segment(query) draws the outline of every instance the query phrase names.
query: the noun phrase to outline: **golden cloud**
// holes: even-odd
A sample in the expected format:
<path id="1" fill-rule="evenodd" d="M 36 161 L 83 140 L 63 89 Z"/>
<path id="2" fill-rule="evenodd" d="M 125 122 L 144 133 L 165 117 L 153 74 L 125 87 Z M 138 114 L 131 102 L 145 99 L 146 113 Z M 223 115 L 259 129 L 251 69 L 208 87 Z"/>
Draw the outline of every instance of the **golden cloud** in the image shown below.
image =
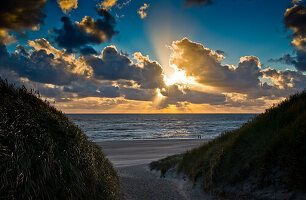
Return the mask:
<path id="1" fill-rule="evenodd" d="M 72 10 L 72 9 L 76 9 L 78 6 L 78 0 L 57 0 L 58 3 L 63 12 L 66 14 Z"/>

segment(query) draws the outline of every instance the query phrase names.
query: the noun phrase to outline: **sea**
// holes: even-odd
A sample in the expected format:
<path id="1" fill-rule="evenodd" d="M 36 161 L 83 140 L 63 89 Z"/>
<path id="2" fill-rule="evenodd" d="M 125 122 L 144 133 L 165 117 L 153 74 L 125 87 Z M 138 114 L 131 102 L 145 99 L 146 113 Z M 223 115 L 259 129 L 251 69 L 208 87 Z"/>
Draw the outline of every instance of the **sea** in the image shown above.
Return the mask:
<path id="1" fill-rule="evenodd" d="M 68 118 L 72 120 L 76 125 L 80 127 L 89 138 L 92 141 L 98 142 L 99 141 L 122 140 L 146 140 L 169 139 L 212 139 L 227 131 L 236 129 L 256 116 L 258 114 L 67 114 Z"/>

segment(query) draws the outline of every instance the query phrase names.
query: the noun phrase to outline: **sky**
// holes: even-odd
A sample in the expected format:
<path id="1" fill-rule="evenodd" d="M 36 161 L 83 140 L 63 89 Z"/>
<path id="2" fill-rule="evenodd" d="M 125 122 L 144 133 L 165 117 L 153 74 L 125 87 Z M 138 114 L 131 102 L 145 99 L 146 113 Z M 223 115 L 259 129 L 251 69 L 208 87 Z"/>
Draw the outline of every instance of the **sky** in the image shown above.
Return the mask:
<path id="1" fill-rule="evenodd" d="M 296 92 L 304 90 L 306 86 L 306 15 L 305 2 L 300 0 L 146 0 L 12 0 L 8 2 L 0 2 L 0 77 L 18 86 L 22 85 L 36 90 L 53 105 L 67 113 L 258 113 Z"/>

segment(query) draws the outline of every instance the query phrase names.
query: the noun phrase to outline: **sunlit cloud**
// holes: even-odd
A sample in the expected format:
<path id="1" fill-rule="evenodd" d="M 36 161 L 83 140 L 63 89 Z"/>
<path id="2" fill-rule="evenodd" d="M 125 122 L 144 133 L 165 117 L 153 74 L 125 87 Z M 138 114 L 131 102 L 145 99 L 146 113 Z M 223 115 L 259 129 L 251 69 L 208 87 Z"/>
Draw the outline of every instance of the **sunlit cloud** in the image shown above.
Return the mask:
<path id="1" fill-rule="evenodd" d="M 103 2 L 99 5 L 102 7 L 106 9 L 109 9 L 116 5 L 116 2 L 119 0 L 103 0 Z"/>
<path id="2" fill-rule="evenodd" d="M 149 4 L 144 3 L 144 5 L 139 8 L 138 13 L 139 14 L 141 19 L 143 19 L 147 17 L 147 9 L 149 8 Z"/>
<path id="3" fill-rule="evenodd" d="M 9 45 L 10 44 L 11 44 L 16 42 L 16 39 L 14 35 L 10 35 L 8 31 L 4 29 L 0 29 L 0 43 Z"/>
<path id="4" fill-rule="evenodd" d="M 57 0 L 58 3 L 63 12 L 63 13 L 67 14 L 69 12 L 73 9 L 79 8 L 78 7 L 78 0 Z"/>

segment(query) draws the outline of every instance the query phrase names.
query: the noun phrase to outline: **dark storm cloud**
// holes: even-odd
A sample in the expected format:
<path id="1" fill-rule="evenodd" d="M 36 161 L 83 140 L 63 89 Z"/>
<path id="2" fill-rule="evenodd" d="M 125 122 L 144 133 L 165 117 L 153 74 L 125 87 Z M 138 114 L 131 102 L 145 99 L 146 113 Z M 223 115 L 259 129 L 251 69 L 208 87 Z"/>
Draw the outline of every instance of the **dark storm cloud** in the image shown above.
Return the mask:
<path id="1" fill-rule="evenodd" d="M 29 55 L 29 51 L 27 49 L 20 45 L 17 45 L 16 47 L 16 51 L 17 49 L 21 55 L 28 56 Z"/>
<path id="2" fill-rule="evenodd" d="M 184 5 L 187 7 L 195 6 L 199 6 L 203 4 L 207 4 L 208 5 L 212 4 L 212 0 L 184 0 Z"/>
<path id="3" fill-rule="evenodd" d="M 2 0 L 0 4 L 0 29 L 4 29 L 8 30 L 19 31 L 24 28 L 28 29 L 32 29 L 38 25 L 42 22 L 45 16 L 45 14 L 43 14 L 41 10 L 45 5 L 47 1 L 48 0 Z"/>
<path id="4" fill-rule="evenodd" d="M 131 100 L 148 101 L 153 101 L 157 94 L 155 89 L 147 89 L 129 88 L 120 88 L 121 95 L 122 94 L 125 98 L 126 99 Z"/>
<path id="5" fill-rule="evenodd" d="M 224 51 L 220 50 L 216 50 L 215 52 L 221 55 L 225 55 L 226 53 Z"/>
<path id="6" fill-rule="evenodd" d="M 85 46 L 85 47 L 80 49 L 80 53 L 83 55 L 98 54 L 98 52 L 93 48 L 89 46 Z"/>
<path id="7" fill-rule="evenodd" d="M 69 64 L 65 61 L 59 58 L 55 58 L 53 54 L 49 54 L 44 50 L 34 50 L 29 56 L 26 50 L 22 47 L 18 48 L 22 50 L 20 52 L 16 52 L 13 54 L 9 54 L 6 49 L 5 45 L 0 45 L 0 68 L 10 70 L 15 72 L 21 77 L 25 77 L 33 81 L 44 83 L 50 83 L 59 85 L 66 84 L 75 79 L 77 75 L 69 72 L 68 66 Z"/>
<path id="8" fill-rule="evenodd" d="M 76 26 L 76 25 L 71 22 L 70 18 L 66 17 L 62 17 L 61 20 L 63 22 L 63 26 L 62 29 L 54 29 L 56 36 L 54 39 L 60 47 L 63 47 L 67 49 L 68 50 L 72 51 L 72 49 L 77 48 L 86 44 L 89 43 L 89 38 L 85 32 L 79 30 Z"/>
<path id="9" fill-rule="evenodd" d="M 306 10 L 304 5 L 295 5 L 291 8 L 287 9 L 285 14 L 284 17 L 284 23 L 286 28 L 288 29 L 292 29 L 294 32 L 293 36 L 300 36 L 305 37 L 306 31 Z"/>
<path id="10" fill-rule="evenodd" d="M 90 80 L 77 80 L 79 81 L 75 81 L 67 86 L 64 87 L 64 92 L 75 93 L 81 98 L 88 97 L 102 97 L 113 98 L 120 97 L 119 88 L 120 87 L 110 86 L 104 86 L 98 83 L 91 82 Z"/>
<path id="11" fill-rule="evenodd" d="M 9 82 L 19 87 L 24 86 L 29 89 L 34 89 L 39 92 L 39 94 L 43 95 L 44 98 L 53 98 L 57 101 L 61 101 L 63 99 L 71 98 L 72 96 L 73 95 L 63 93 L 61 89 L 58 87 L 50 88 L 52 87 L 46 87 L 44 83 L 34 82 L 25 80 L 20 77 L 16 72 L 12 71 L 9 69 L 1 68 L 0 66 L 0 77 L 3 78 L 7 79 Z"/>
<path id="12" fill-rule="evenodd" d="M 286 29 L 291 29 L 293 32 L 292 39 L 293 39 L 291 43 L 295 48 L 296 56 L 293 56 L 289 54 L 285 54 L 283 57 L 276 59 L 270 59 L 270 61 L 275 62 L 281 62 L 286 64 L 295 66 L 297 70 L 304 71 L 306 71 L 306 12 L 305 3 L 300 4 L 302 5 L 295 5 L 292 7 L 287 9 L 284 16 L 284 22 Z"/>
<path id="13" fill-rule="evenodd" d="M 306 71 L 306 52 L 301 50 L 297 50 L 296 52 L 296 56 L 291 56 L 293 55 L 287 54 L 283 55 L 281 58 L 274 59 L 270 59 L 269 62 L 277 62 L 286 64 L 295 66 L 296 68 L 297 69 L 301 71 Z"/>
<path id="14" fill-rule="evenodd" d="M 160 88 L 164 86 L 164 82 L 162 72 L 162 68 L 157 62 L 149 60 L 148 58 L 143 56 L 139 53 L 135 54 L 136 58 L 139 62 L 139 64 L 134 64 L 127 56 L 122 54 L 117 51 L 115 47 L 110 46 L 103 49 L 101 56 L 90 56 L 84 57 L 86 64 L 93 68 L 94 75 L 97 79 L 106 80 L 133 80 L 139 84 L 141 88 L 151 89 L 154 88 Z"/>
<path id="15" fill-rule="evenodd" d="M 15 39 L 14 35 L 10 35 L 8 31 L 13 31 L 23 33 L 25 29 L 35 30 L 39 28 L 40 23 L 42 23 L 45 17 L 45 13 L 44 15 L 41 10 L 45 5 L 47 0 L 2 0 L 0 3 L 0 43 L 6 44 L 15 42 Z"/>
<path id="16" fill-rule="evenodd" d="M 88 16 L 84 17 L 81 22 L 72 23 L 69 17 L 64 17 L 60 20 L 63 22 L 63 27 L 60 29 L 54 29 L 55 36 L 54 41 L 61 47 L 66 48 L 69 52 L 75 51 L 79 51 L 80 48 L 83 48 L 83 52 L 87 44 L 99 44 L 112 39 L 112 37 L 118 33 L 115 29 L 116 22 L 114 17 L 105 9 L 98 9 L 97 11 L 100 16 L 104 18 L 95 20 Z M 90 52 L 85 50 L 85 54 Z"/>

